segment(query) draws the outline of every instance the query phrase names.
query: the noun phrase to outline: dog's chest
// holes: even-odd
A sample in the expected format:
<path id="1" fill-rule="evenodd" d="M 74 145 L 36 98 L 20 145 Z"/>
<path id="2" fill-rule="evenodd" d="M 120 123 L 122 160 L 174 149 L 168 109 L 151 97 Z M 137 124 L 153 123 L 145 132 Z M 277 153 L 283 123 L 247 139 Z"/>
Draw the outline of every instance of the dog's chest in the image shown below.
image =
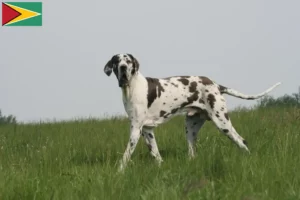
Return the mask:
<path id="1" fill-rule="evenodd" d="M 147 90 L 144 89 L 148 86 L 141 80 L 135 80 L 135 82 L 130 84 L 130 86 L 122 88 L 122 97 L 125 110 L 129 117 L 133 117 L 145 115 L 146 114 L 147 102 Z"/>

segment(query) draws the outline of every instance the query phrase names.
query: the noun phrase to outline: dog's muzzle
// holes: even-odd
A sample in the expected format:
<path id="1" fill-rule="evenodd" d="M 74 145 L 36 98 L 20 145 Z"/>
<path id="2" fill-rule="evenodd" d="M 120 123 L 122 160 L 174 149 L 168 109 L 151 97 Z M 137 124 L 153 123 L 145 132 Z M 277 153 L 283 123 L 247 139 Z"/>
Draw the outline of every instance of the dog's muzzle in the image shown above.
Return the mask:
<path id="1" fill-rule="evenodd" d="M 128 79 L 126 73 L 127 67 L 125 66 L 121 66 L 120 69 L 120 74 L 119 83 L 119 87 L 122 87 L 128 85 Z"/>
<path id="2" fill-rule="evenodd" d="M 128 85 L 128 81 L 126 75 L 124 76 L 122 76 L 119 81 L 119 87 L 122 87 Z"/>

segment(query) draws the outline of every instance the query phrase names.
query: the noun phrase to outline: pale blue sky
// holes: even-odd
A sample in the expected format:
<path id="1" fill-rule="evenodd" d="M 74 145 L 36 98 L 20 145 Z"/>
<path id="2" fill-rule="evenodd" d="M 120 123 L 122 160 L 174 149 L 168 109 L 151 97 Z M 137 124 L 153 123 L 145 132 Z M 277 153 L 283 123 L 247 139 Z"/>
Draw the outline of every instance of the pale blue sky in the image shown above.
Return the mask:
<path id="1" fill-rule="evenodd" d="M 14 114 L 19 121 L 56 120 L 83 117 L 101 117 L 105 115 L 124 114 L 121 93 L 114 76 L 108 77 L 103 73 L 103 68 L 107 61 L 116 53 L 131 53 L 139 60 L 141 72 L 146 76 L 161 77 L 176 75 L 198 75 L 207 76 L 219 83 L 248 94 L 253 94 L 261 92 L 280 80 L 282 84 L 269 94 L 275 97 L 296 92 L 300 83 L 300 28 L 299 24 L 300 14 L 300 1 L 294 0 L 262 0 L 242 1 L 238 0 L 216 1 L 192 1 L 166 0 L 140 1 L 136 0 L 116 1 L 89 0 L 87 5 L 84 1 L 64 0 L 44 0 L 43 5 L 43 27 L 0 27 L 0 108 L 4 114 Z M 241 105 L 252 105 L 257 101 L 248 101 L 226 96 L 229 108 Z"/>

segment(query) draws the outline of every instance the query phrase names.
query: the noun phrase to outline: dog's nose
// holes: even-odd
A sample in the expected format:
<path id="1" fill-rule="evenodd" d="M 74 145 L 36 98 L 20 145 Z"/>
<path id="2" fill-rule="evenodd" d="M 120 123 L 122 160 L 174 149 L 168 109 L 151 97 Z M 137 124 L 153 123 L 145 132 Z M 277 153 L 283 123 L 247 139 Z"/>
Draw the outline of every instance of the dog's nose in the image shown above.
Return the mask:
<path id="1" fill-rule="evenodd" d="M 122 71 L 126 71 L 126 69 L 127 67 L 123 65 L 121 66 L 120 67 L 121 72 Z"/>

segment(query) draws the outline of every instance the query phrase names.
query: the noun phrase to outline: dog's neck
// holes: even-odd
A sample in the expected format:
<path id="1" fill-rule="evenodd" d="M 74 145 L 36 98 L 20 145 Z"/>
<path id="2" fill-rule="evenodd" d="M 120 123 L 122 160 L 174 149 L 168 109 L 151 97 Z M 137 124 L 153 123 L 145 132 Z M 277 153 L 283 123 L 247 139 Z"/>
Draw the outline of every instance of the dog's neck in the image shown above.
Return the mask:
<path id="1" fill-rule="evenodd" d="M 146 83 L 147 81 L 145 77 L 138 71 L 130 80 L 128 85 L 122 87 L 123 99 L 123 100 L 127 101 L 131 99 L 133 99 L 131 98 L 136 95 L 134 95 L 135 92 L 139 92 L 139 88 L 142 87 L 143 87 L 143 83 Z"/>

